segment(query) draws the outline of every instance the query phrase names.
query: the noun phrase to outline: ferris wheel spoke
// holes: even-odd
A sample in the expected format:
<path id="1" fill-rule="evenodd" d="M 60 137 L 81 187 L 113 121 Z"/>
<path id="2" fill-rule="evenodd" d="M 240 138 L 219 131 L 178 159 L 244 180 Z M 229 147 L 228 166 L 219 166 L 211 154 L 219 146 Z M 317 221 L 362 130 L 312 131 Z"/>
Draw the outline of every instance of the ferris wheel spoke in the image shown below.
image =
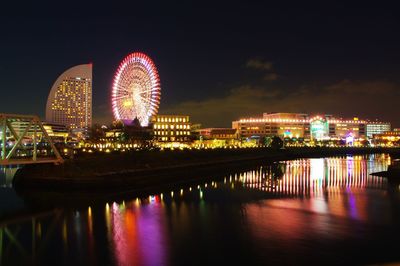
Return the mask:
<path id="1" fill-rule="evenodd" d="M 128 96 L 130 95 L 116 95 L 116 97 L 115 95 L 113 99 L 117 100 L 130 98 L 132 98 Z"/>
<path id="2" fill-rule="evenodd" d="M 143 93 L 152 92 L 157 91 L 157 88 L 153 88 L 149 89 L 142 91 L 140 92 Z"/>
<path id="3" fill-rule="evenodd" d="M 124 87 L 120 87 L 118 90 L 119 92 L 123 92 L 130 93 L 130 90 Z"/>
<path id="4" fill-rule="evenodd" d="M 152 103 L 151 99 L 145 98 L 146 97 L 142 97 L 140 98 L 148 104 L 151 104 Z"/>
<path id="5" fill-rule="evenodd" d="M 117 91 L 112 95 L 119 96 L 129 96 L 131 95 L 127 92 L 121 91 Z"/>

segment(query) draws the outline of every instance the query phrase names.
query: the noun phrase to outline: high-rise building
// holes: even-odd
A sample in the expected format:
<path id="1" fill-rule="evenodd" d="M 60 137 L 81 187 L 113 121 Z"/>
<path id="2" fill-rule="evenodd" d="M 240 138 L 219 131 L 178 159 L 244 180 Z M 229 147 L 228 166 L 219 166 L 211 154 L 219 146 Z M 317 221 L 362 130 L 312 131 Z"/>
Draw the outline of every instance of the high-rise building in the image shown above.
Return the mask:
<path id="1" fill-rule="evenodd" d="M 84 131 L 91 127 L 92 121 L 92 64 L 82 64 L 70 68 L 59 76 L 53 85 L 49 94 L 46 107 L 46 122 L 53 123 L 64 125 L 73 131 Z"/>

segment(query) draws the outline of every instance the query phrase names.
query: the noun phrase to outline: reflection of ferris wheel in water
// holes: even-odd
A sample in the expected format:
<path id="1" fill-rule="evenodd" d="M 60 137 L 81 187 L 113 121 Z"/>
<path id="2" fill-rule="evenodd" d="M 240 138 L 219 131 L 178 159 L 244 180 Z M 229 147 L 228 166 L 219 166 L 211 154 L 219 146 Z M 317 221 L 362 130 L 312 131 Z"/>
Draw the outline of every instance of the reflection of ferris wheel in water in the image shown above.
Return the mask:
<path id="1" fill-rule="evenodd" d="M 115 75 L 112 90 L 112 104 L 114 119 L 121 120 L 125 123 L 128 123 L 137 118 L 142 126 L 147 126 L 151 116 L 157 114 L 160 101 L 160 97 L 161 91 L 159 78 L 157 70 L 152 60 L 146 55 L 142 53 L 136 52 L 127 56 L 120 65 Z"/>

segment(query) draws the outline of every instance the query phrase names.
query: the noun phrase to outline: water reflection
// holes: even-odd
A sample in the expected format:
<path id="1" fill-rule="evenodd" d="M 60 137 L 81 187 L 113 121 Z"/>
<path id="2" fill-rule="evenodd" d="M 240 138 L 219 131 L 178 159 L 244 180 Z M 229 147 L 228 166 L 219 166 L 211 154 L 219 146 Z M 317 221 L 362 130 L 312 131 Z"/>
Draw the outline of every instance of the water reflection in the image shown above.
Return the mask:
<path id="1" fill-rule="evenodd" d="M 18 166 L 0 166 L 0 186 L 3 187 L 11 187 L 13 178 L 16 172 L 19 168 Z"/>
<path id="2" fill-rule="evenodd" d="M 386 170 L 391 158 L 385 155 L 317 159 L 306 159 L 283 162 L 228 176 L 223 179 L 172 188 L 159 194 L 117 202 L 111 202 L 68 209 L 63 208 L 22 218 L 3 221 L 0 225 L 0 264 L 41 264 L 118 265 L 219 264 L 229 262 L 235 264 L 296 263 L 323 263 L 326 257 L 331 257 L 331 262 L 340 262 L 340 257 L 335 256 L 338 251 L 346 253 L 345 247 L 369 244 L 376 248 L 371 240 L 381 240 L 389 230 L 394 238 L 399 235 L 399 220 L 398 216 L 399 202 L 389 197 L 386 188 L 388 184 L 384 178 L 368 175 L 372 172 Z M 368 262 L 379 260 L 378 251 L 377 258 L 354 253 L 357 263 L 364 259 Z M 313 255 L 315 249 L 324 250 L 324 260 Z M 328 246 L 335 247 L 330 252 Z M 298 261 L 291 260 L 297 256 Z"/>
<path id="3" fill-rule="evenodd" d="M 18 168 L 17 166 L 0 166 L 0 217 L 9 212 L 18 209 L 22 209 L 24 206 L 22 199 L 17 195 L 15 191 L 12 187 L 12 181 L 15 174 Z"/>
<path id="4" fill-rule="evenodd" d="M 287 196 L 302 195 L 306 195 L 314 197 L 321 196 L 323 192 L 334 193 L 339 189 L 344 188 L 354 189 L 359 188 L 369 188 L 384 189 L 387 185 L 387 181 L 385 178 L 369 175 L 370 172 L 368 168 L 367 161 L 361 156 L 353 156 L 355 157 L 337 158 L 304 159 L 284 162 L 271 166 L 257 170 L 246 172 L 240 175 L 239 179 L 245 187 L 251 188 Z M 390 161 L 390 156 L 385 161 L 381 162 L 377 161 L 377 164 L 381 164 L 381 167 L 375 165 L 374 169 L 387 169 L 387 166 Z"/>
<path id="5" fill-rule="evenodd" d="M 113 255 L 116 259 L 117 265 L 161 265 L 166 259 L 165 241 L 164 239 L 167 235 L 165 228 L 165 223 L 163 214 L 164 210 L 158 196 L 151 196 L 144 206 L 138 205 L 138 201 L 130 202 L 125 205 L 124 203 L 121 204 L 113 203 L 111 208 L 106 208 L 107 231 L 112 249 Z"/>

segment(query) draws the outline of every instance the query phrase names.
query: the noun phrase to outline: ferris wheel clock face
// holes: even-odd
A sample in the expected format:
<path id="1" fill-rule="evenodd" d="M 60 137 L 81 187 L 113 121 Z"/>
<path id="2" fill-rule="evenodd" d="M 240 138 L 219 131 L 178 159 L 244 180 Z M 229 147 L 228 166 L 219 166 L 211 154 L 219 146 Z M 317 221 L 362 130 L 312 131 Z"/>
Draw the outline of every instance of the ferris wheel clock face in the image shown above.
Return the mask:
<path id="1" fill-rule="evenodd" d="M 147 126 L 149 122 L 150 117 L 157 114 L 160 101 L 161 90 L 158 73 L 154 63 L 147 55 L 139 52 L 135 52 L 127 56 L 120 64 L 114 78 L 112 90 L 112 107 L 115 120 L 120 120 L 126 124 L 132 122 L 136 117 L 140 122 L 141 126 Z"/>

